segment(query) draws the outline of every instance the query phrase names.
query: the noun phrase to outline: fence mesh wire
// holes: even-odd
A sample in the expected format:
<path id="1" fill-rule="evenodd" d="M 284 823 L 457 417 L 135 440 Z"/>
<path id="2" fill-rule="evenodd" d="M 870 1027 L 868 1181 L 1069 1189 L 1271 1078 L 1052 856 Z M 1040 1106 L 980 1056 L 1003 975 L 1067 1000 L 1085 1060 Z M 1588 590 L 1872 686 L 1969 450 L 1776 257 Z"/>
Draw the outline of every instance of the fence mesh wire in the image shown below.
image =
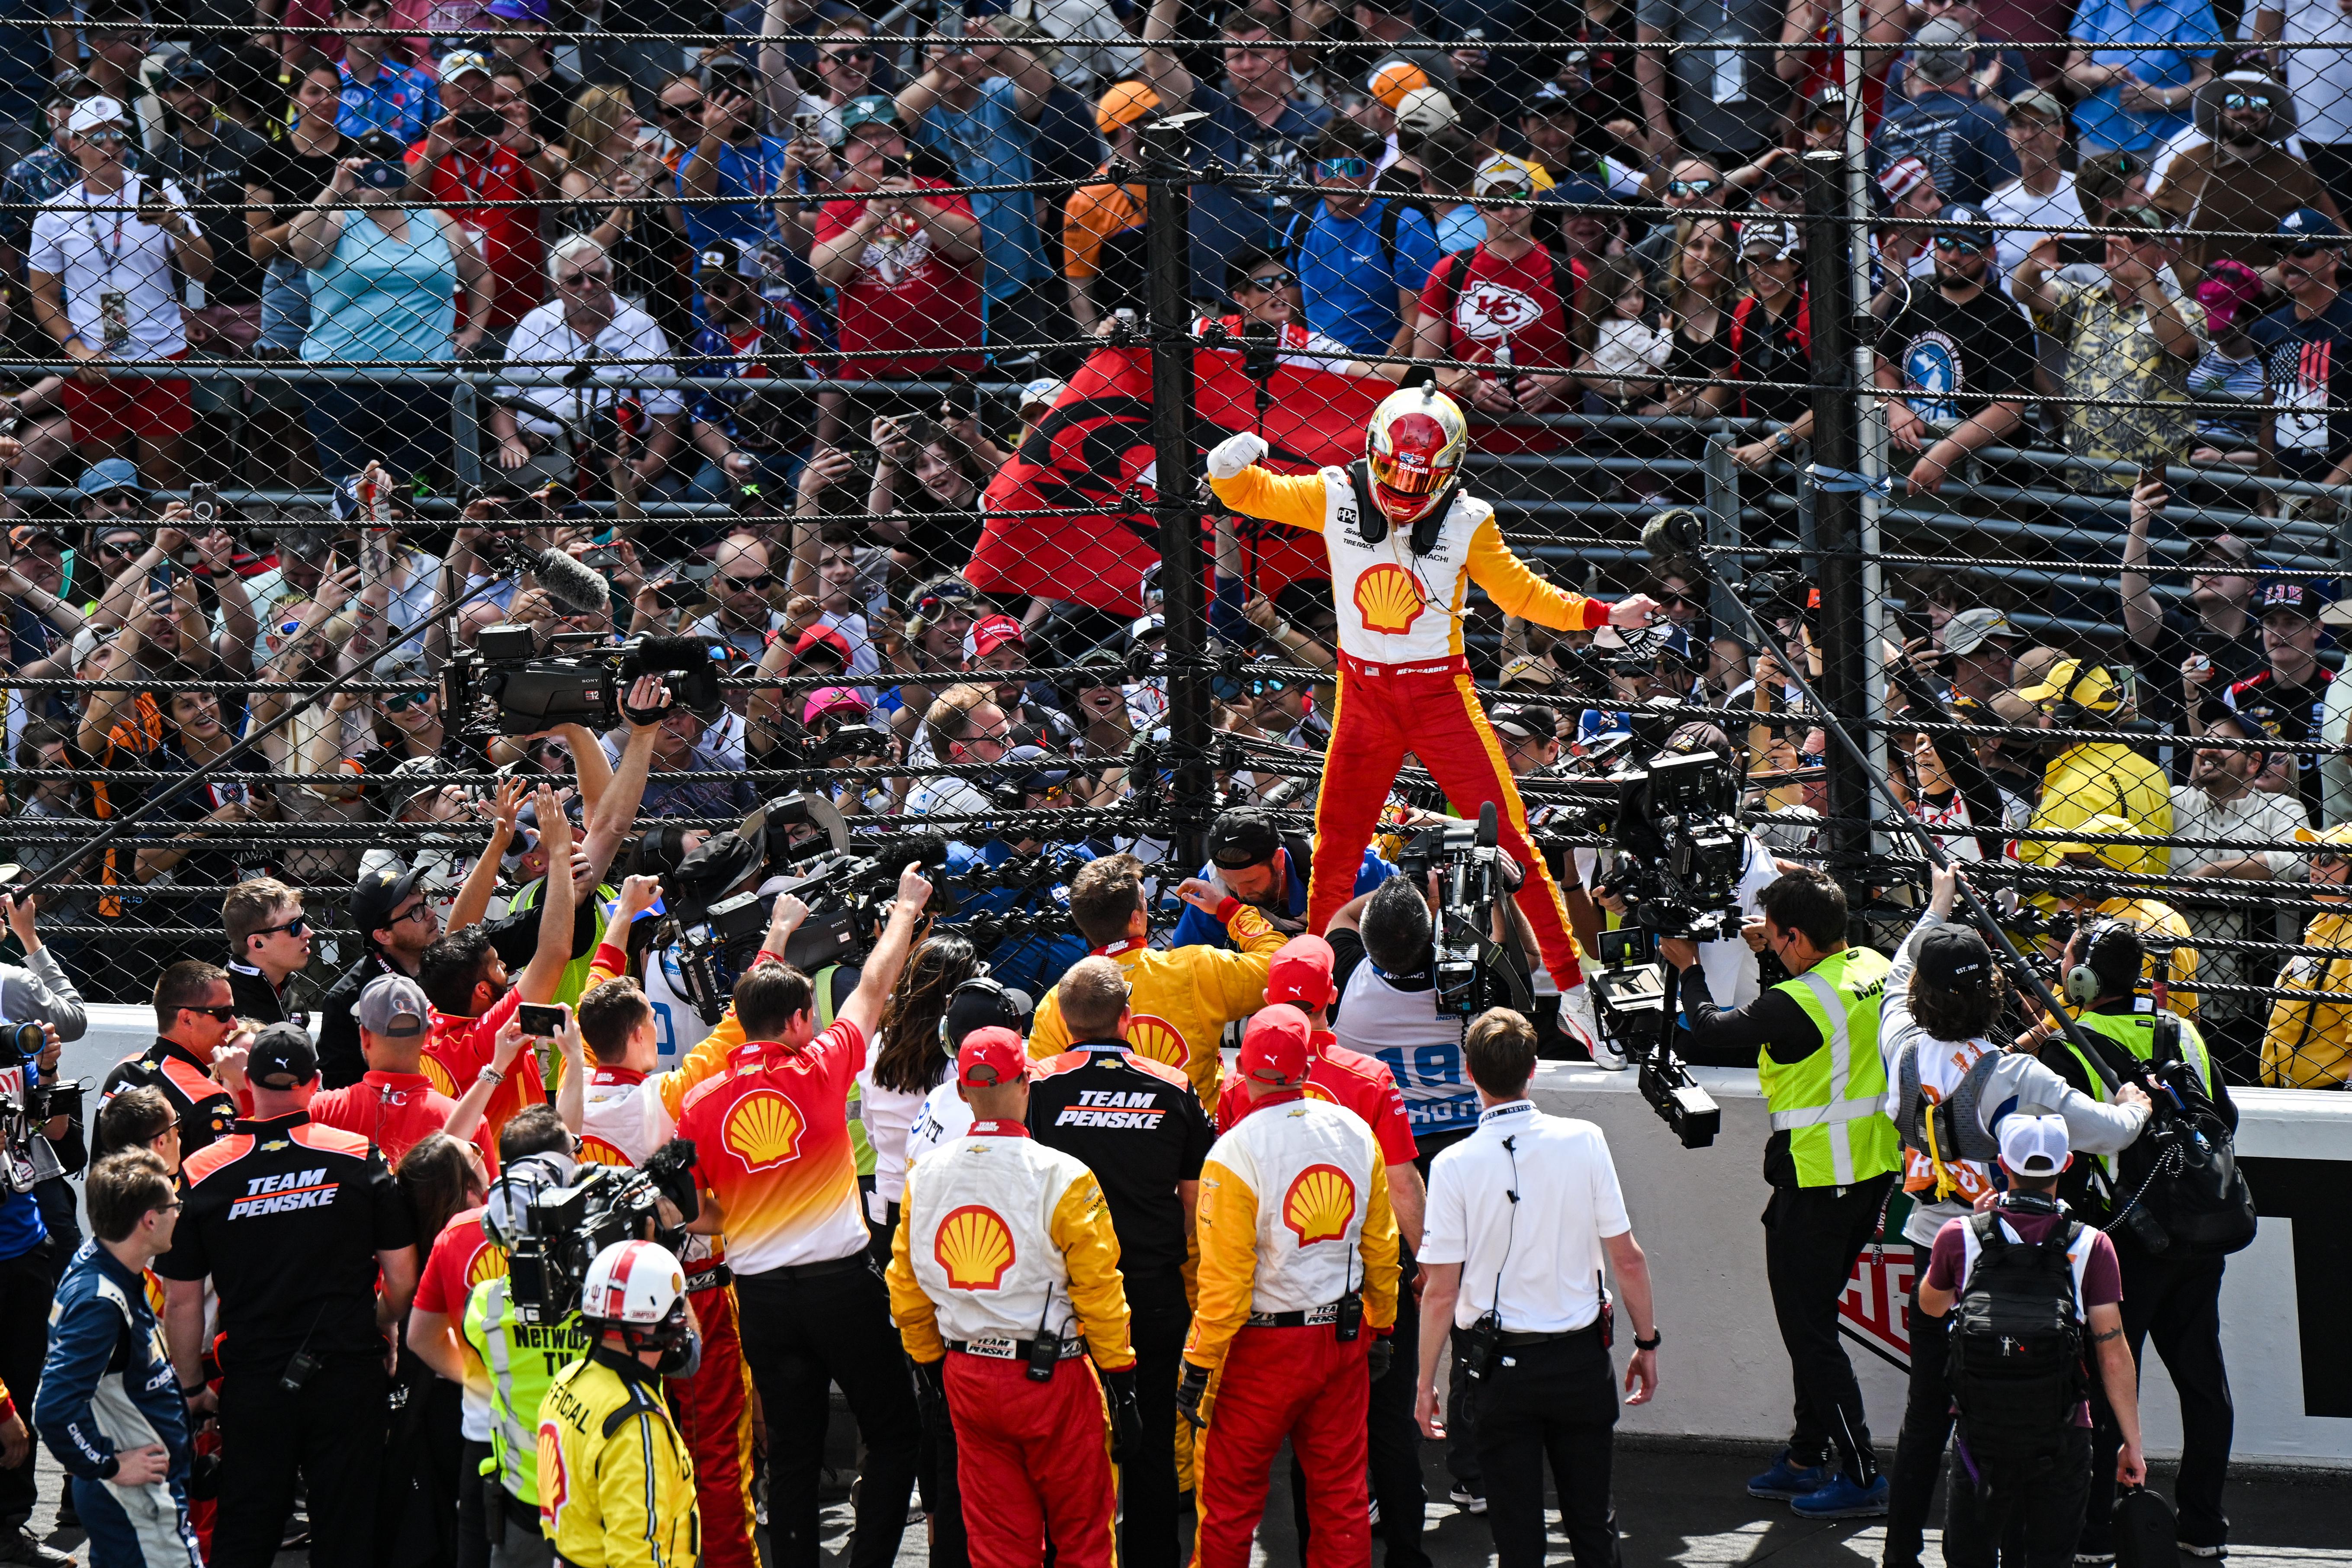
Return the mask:
<path id="1" fill-rule="evenodd" d="M 1783 672 L 1799 661 L 1906 799 L 2054 960 L 2073 921 L 2119 915 L 2151 935 L 2150 980 L 2241 1083 L 2338 1085 L 2352 1060 L 2352 936 L 2336 900 L 2352 806 L 2336 602 L 2352 447 L 2352 308 L 2339 268 L 2352 168 L 2352 56 L 2313 10 L 2168 8 L 2161 38 L 2103 8 L 1595 3 L 1341 16 L 1328 5 L 1015 6 L 1013 16 L 776 4 L 725 13 L 290 3 L 267 29 L 119 6 L 5 21 L 0 380 L 7 391 L 9 853 L 51 880 L 42 925 L 94 996 L 137 1001 L 172 957 L 220 955 L 223 898 L 256 876 L 300 889 L 320 986 L 361 954 L 344 904 L 362 869 L 418 863 L 445 910 L 486 837 L 485 803 L 503 773 L 566 774 L 590 810 L 621 759 L 626 723 L 529 724 L 481 696 L 498 672 L 650 636 L 708 638 L 721 676 L 699 711 L 663 719 L 645 800 L 608 876 L 803 787 L 830 795 L 861 836 L 933 828 L 976 847 L 956 923 L 1045 981 L 1076 950 L 1056 891 L 1076 862 L 1120 847 L 1191 868 L 1217 808 L 1256 801 L 1309 839 L 1348 616 L 1375 627 L 1454 608 L 1332 572 L 1313 531 L 1220 509 L 1202 482 L 1202 453 L 1245 431 L 1290 475 L 1354 464 L 1384 395 L 1433 384 L 1467 416 L 1464 483 L 1537 581 L 1473 571 L 1459 635 L 1494 747 L 1562 880 L 1606 875 L 1607 842 L 1584 808 L 1643 711 L 1717 724 L 1745 760 L 1759 843 L 1833 870 L 1867 913 L 1908 901 L 1921 866 Z M 1653 627 L 1590 629 L 1567 597 L 1656 599 Z M 1692 559 L 1644 551 L 1643 521 L 1674 507 L 1695 514 Z M 604 579 L 589 608 L 530 568 L 551 547 Z M 1444 805 L 1415 756 L 1391 804 Z"/>

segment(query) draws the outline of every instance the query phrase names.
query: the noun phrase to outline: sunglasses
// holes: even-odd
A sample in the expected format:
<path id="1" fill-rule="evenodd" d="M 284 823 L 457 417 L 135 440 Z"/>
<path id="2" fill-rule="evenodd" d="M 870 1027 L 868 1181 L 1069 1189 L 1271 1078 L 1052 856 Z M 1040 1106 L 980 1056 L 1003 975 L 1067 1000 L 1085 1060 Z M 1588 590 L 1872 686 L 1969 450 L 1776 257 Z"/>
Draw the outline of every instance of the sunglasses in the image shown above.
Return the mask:
<path id="1" fill-rule="evenodd" d="M 1250 278 L 1247 281 L 1248 287 L 1266 291 L 1274 291 L 1286 287 L 1298 280 L 1296 274 L 1288 271 L 1285 271 Z"/>
<path id="2" fill-rule="evenodd" d="M 2226 110 L 2258 110 L 2268 111 L 2273 108 L 2272 100 L 2266 97 L 2237 93 L 2224 95 L 2221 106 Z"/>
<path id="3" fill-rule="evenodd" d="M 971 592 L 959 589 L 927 595 L 915 601 L 914 613 L 919 616 L 928 620 L 938 615 L 944 608 L 969 605 L 975 596 Z"/>
<path id="4" fill-rule="evenodd" d="M 2312 863 L 2315 868 L 2326 869 L 2334 869 L 2345 864 L 2345 856 L 2335 852 L 2322 852 L 2313 855 Z"/>
<path id="5" fill-rule="evenodd" d="M 1369 160 L 1357 156 L 1319 161 L 1316 166 L 1318 177 L 1348 179 L 1363 178 L 1370 171 Z"/>
<path id="6" fill-rule="evenodd" d="M 280 932 L 298 938 L 309 934 L 312 928 L 306 916 L 297 916 L 292 920 L 280 925 L 257 929 L 251 935 L 267 935 Z"/>
<path id="7" fill-rule="evenodd" d="M 1986 247 L 1979 244 L 1948 236 L 1937 236 L 1934 241 L 1935 247 L 1939 250 L 1949 251 L 1964 257 L 1971 257 L 1984 254 Z"/>
<path id="8" fill-rule="evenodd" d="M 1259 679 L 1245 683 L 1244 689 L 1253 698 L 1283 694 L 1291 689 L 1289 681 L 1273 679 Z"/>
<path id="9" fill-rule="evenodd" d="M 139 545 L 135 542 L 102 542 L 98 547 L 98 552 L 102 555 L 132 556 L 138 552 Z"/>
<path id="10" fill-rule="evenodd" d="M 190 1006 L 183 1010 L 226 1024 L 233 1021 L 236 1016 L 235 1005 L 217 1006 Z"/>
<path id="11" fill-rule="evenodd" d="M 2334 250 L 2335 247 L 2312 244 L 2304 244 L 2292 247 L 2287 254 L 2297 259 L 2306 259 Z"/>
<path id="12" fill-rule="evenodd" d="M 110 509 L 135 509 L 141 498 L 136 492 L 126 490 L 111 490 L 94 498 L 99 505 Z"/>
<path id="13" fill-rule="evenodd" d="M 820 56 L 820 62 L 841 62 L 862 63 L 869 61 L 874 58 L 874 51 L 869 47 L 857 47 L 827 51 Z"/>
<path id="14" fill-rule="evenodd" d="M 760 591 L 767 589 L 773 580 L 773 574 L 763 573 L 753 576 L 725 576 L 724 581 L 730 591 Z"/>
<path id="15" fill-rule="evenodd" d="M 677 104 L 662 101 L 656 103 L 656 117 L 667 120 L 689 118 L 700 115 L 706 100 L 698 99 L 689 103 Z"/>
<path id="16" fill-rule="evenodd" d="M 559 287 L 576 287 L 591 280 L 610 280 L 612 274 L 609 268 L 598 268 L 560 273 L 556 275 L 555 281 Z"/>
<path id="17" fill-rule="evenodd" d="M 1669 180 L 1666 188 L 1668 195 L 1677 197 L 1695 197 L 1706 195 L 1720 186 L 1723 182 L 1717 179 L 1700 179 L 1696 180 Z"/>
<path id="18" fill-rule="evenodd" d="M 404 712 L 412 707 L 423 707 L 433 700 L 436 694 L 433 690 L 416 690 L 392 694 L 384 700 L 385 711 L 393 713 Z"/>
<path id="19" fill-rule="evenodd" d="M 1696 607 L 1704 602 L 1696 596 L 1679 594 L 1665 593 L 1654 595 L 1655 602 L 1663 607 Z"/>

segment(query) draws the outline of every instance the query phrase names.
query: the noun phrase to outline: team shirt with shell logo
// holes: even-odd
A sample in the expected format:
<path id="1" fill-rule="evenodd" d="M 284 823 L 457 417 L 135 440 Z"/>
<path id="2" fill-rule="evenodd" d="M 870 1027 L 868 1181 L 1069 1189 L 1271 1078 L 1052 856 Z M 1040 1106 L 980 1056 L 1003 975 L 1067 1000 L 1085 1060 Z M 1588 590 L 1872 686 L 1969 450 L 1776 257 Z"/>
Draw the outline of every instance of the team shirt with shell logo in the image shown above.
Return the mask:
<path id="1" fill-rule="evenodd" d="M 1395 1317 L 1399 1242 L 1381 1147 L 1360 1116 L 1327 1101 L 1303 1097 L 1257 1108 L 1215 1143 L 1202 1169 L 1198 1213 L 1199 1302 L 1185 1359 L 1213 1368 L 1222 1363 L 1227 1342 L 1253 1313 L 1309 1312 L 1329 1307 L 1352 1289 L 1362 1294 L 1365 1322 L 1374 1330 L 1390 1328 Z"/>
<path id="2" fill-rule="evenodd" d="M 772 1042 L 750 1042 L 731 1053 L 725 1071 L 688 1091 L 677 1131 L 695 1143 L 700 1182 L 723 1207 L 726 1255 L 738 1274 L 848 1258 L 868 1245 L 845 1104 L 865 1057 L 866 1037 L 854 1023 L 840 1019 L 797 1052 Z"/>
<path id="3" fill-rule="evenodd" d="M 1317 1030 L 1310 1038 L 1311 1064 L 1304 1095 L 1351 1110 L 1372 1130 L 1385 1163 L 1391 1166 L 1414 1161 L 1418 1150 L 1406 1105 L 1391 1069 L 1379 1058 L 1339 1046 L 1332 1031 Z M 1247 1081 L 1235 1070 L 1228 1071 L 1218 1104 L 1216 1124 L 1219 1134 L 1231 1131 L 1249 1112 L 1254 1102 Z"/>
<path id="4" fill-rule="evenodd" d="M 454 1214 L 432 1242 L 421 1272 L 413 1305 L 418 1310 L 444 1315 L 454 1324 L 462 1322 L 473 1287 L 509 1273 L 508 1253 L 491 1241 L 480 1224 L 485 1206 L 476 1205 Z M 478 1359 L 463 1356 L 465 1378 L 461 1386 L 461 1435 L 468 1440 L 488 1443 L 490 1439 L 490 1391 L 487 1373 Z"/>
<path id="5" fill-rule="evenodd" d="M 888 1275 L 893 1314 L 908 1353 L 922 1363 L 937 1360 L 952 1342 L 1005 1352 L 1023 1340 L 1085 1337 L 1097 1364 L 1112 1370 L 1130 1363 L 1128 1308 L 1108 1204 L 1093 1173 L 1078 1158 L 1035 1142 L 1018 1122 L 978 1121 L 971 1132 L 942 1145 L 909 1172 Z"/>
<path id="6" fill-rule="evenodd" d="M 627 1167 L 638 1164 L 674 1135 L 677 1129 L 664 1102 L 660 1079 L 631 1069 L 595 1064 L 589 1068 L 589 1080 L 583 1089 L 583 1126 L 575 1152 L 580 1163 Z M 713 1237 L 688 1236 L 679 1255 L 691 1273 L 705 1273 L 722 1255 L 721 1246 Z"/>

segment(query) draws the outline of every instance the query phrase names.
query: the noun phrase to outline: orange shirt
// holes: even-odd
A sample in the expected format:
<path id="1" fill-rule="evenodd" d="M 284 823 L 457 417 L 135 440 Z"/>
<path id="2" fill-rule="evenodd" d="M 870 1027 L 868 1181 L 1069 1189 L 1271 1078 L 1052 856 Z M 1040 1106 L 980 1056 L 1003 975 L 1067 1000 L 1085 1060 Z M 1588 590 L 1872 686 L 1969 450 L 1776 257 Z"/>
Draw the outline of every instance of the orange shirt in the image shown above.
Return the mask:
<path id="1" fill-rule="evenodd" d="M 460 1097 L 493 1058 L 495 1037 L 514 1017 L 520 1002 L 519 992 L 510 986 L 504 996 L 479 1018 L 433 1012 L 430 1036 L 420 1067 L 434 1089 L 453 1099 Z M 505 1080 L 493 1091 L 486 1109 L 480 1140 L 494 1151 L 502 1126 L 527 1106 L 544 1102 L 546 1097 L 536 1053 L 527 1047 L 517 1056 Z"/>
<path id="2" fill-rule="evenodd" d="M 849 1258 L 869 1245 L 845 1107 L 866 1056 L 866 1037 L 855 1024 L 840 1019 L 798 1051 L 772 1041 L 750 1041 L 729 1056 L 725 1072 L 694 1087 L 685 1098 L 677 1132 L 695 1143 L 701 1183 L 723 1207 L 726 1258 L 739 1275 Z"/>
<path id="3" fill-rule="evenodd" d="M 1106 241 L 1121 233 L 1140 227 L 1144 225 L 1143 187 L 1109 184 L 1086 185 L 1073 192 L 1066 201 L 1063 236 L 1064 276 L 1086 279 L 1100 273 L 1100 253 Z"/>

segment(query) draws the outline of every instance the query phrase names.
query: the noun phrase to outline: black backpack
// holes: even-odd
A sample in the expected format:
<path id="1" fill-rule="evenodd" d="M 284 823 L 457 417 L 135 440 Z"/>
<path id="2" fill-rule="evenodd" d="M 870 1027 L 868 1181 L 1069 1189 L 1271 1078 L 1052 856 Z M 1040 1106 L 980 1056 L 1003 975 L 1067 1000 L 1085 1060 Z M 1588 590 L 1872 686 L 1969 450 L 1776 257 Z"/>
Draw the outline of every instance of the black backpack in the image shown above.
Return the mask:
<path id="1" fill-rule="evenodd" d="M 2084 1228 L 2077 1221 L 2063 1218 L 2039 1244 L 2011 1242 L 1993 1212 L 1970 1215 L 1968 1221 L 1979 1246 L 1978 1258 L 1948 1318 L 1948 1381 L 1969 1456 L 1977 1465 L 2047 1458 L 2058 1451 L 2069 1432 L 2074 1408 L 2084 1398 L 2084 1339 L 2068 1249 Z"/>

